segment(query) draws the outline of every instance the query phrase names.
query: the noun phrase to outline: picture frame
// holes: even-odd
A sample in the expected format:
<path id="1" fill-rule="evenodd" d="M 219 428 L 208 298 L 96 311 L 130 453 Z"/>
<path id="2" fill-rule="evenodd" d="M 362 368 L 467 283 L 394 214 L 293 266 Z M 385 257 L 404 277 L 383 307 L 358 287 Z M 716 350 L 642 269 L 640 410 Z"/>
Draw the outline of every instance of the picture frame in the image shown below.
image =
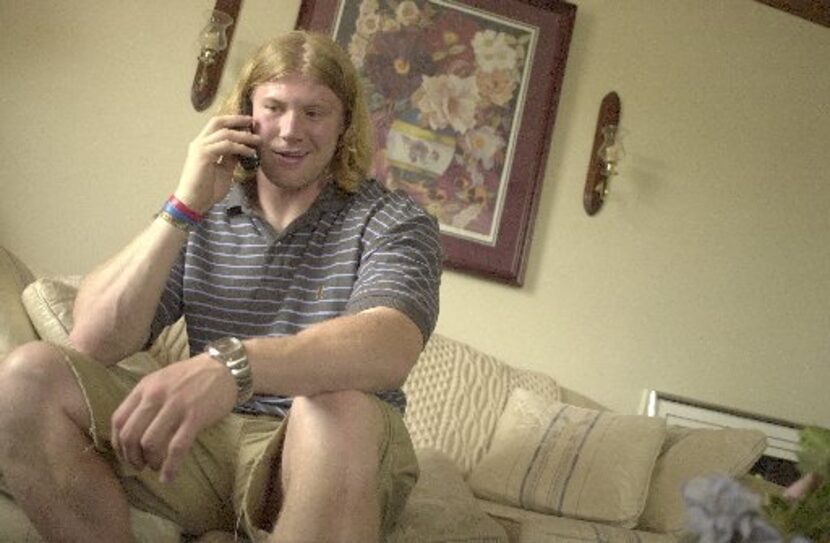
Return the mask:
<path id="1" fill-rule="evenodd" d="M 441 230 L 445 267 L 517 286 L 523 284 L 539 199 L 577 7 L 565 2 L 538 0 L 302 0 L 296 27 L 328 34 L 346 49 L 365 81 L 377 148 L 371 174 L 392 190 L 402 189 L 437 219 Z"/>

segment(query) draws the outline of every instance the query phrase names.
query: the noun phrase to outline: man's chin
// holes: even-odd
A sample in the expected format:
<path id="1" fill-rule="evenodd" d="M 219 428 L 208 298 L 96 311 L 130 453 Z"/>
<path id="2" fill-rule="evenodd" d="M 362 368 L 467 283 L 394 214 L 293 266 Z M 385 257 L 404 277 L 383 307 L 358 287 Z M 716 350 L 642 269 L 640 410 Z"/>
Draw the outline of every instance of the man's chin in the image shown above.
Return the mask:
<path id="1" fill-rule="evenodd" d="M 271 185 L 283 191 L 294 192 L 299 192 L 321 184 L 324 178 L 323 176 L 314 176 L 314 177 L 298 175 L 299 176 L 287 176 L 283 175 L 269 176 L 263 173 L 262 178 Z"/>

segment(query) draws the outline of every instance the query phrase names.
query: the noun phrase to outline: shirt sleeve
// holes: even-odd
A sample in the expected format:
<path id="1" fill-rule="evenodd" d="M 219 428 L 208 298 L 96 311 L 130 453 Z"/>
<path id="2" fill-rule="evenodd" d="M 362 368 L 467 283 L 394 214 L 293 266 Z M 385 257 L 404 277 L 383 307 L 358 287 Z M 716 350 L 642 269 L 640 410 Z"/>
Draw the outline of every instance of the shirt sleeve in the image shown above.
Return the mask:
<path id="1" fill-rule="evenodd" d="M 166 327 L 174 323 L 182 316 L 183 310 L 183 275 L 184 267 L 185 249 L 183 248 L 171 270 L 161 297 L 160 302 L 150 327 L 150 336 L 145 347 L 149 347 L 158 337 L 164 329 Z"/>
<path id="2" fill-rule="evenodd" d="M 404 313 L 419 327 L 425 344 L 435 327 L 439 310 L 439 291 L 442 268 L 442 253 L 437 221 L 404 195 L 390 195 L 368 222 L 365 232 L 365 247 L 358 270 L 358 278 L 345 312 L 351 314 L 374 307 L 382 306 L 394 308 Z"/>

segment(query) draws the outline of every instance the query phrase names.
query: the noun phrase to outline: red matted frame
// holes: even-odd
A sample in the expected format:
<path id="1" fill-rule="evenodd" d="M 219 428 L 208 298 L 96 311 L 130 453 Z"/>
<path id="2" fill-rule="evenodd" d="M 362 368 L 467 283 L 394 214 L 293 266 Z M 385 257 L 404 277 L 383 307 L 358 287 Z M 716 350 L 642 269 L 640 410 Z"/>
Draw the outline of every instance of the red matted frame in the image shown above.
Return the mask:
<path id="1" fill-rule="evenodd" d="M 330 34 L 347 49 L 369 83 L 370 105 L 379 146 L 373 174 L 391 188 L 403 188 L 440 220 L 446 267 L 519 286 L 523 283 L 535 218 L 577 7 L 565 2 L 544 0 L 302 0 L 296 27 Z M 446 84 L 429 87 L 431 95 L 456 93 L 462 113 L 442 114 L 450 109 L 434 106 L 417 85 L 426 86 L 427 75 Z M 398 85 L 395 81 L 402 74 L 414 76 Z M 383 72 L 385 60 L 396 72 Z M 477 104 L 472 113 L 470 99 Z M 383 42 L 375 41 L 384 33 Z"/>

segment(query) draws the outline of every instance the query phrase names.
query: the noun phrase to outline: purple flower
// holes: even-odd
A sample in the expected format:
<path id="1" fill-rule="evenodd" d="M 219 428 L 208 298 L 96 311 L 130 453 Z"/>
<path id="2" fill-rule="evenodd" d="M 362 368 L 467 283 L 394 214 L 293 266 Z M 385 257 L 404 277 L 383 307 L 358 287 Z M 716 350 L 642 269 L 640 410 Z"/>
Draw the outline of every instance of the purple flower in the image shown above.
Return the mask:
<path id="1" fill-rule="evenodd" d="M 761 498 L 743 487 L 733 479 L 724 475 L 714 475 L 692 479 L 684 486 L 683 493 L 687 506 L 690 530 L 699 535 L 699 543 L 726 543 L 737 542 L 760 543 L 780 543 L 784 541 L 780 534 L 764 520 L 760 513 Z"/>
<path id="2" fill-rule="evenodd" d="M 396 100 L 407 98 L 419 87 L 423 76 L 431 75 L 434 70 L 432 57 L 424 42 L 422 33 L 412 27 L 395 32 L 382 32 L 375 35 L 372 45 L 365 58 L 364 70 L 383 96 Z"/>

